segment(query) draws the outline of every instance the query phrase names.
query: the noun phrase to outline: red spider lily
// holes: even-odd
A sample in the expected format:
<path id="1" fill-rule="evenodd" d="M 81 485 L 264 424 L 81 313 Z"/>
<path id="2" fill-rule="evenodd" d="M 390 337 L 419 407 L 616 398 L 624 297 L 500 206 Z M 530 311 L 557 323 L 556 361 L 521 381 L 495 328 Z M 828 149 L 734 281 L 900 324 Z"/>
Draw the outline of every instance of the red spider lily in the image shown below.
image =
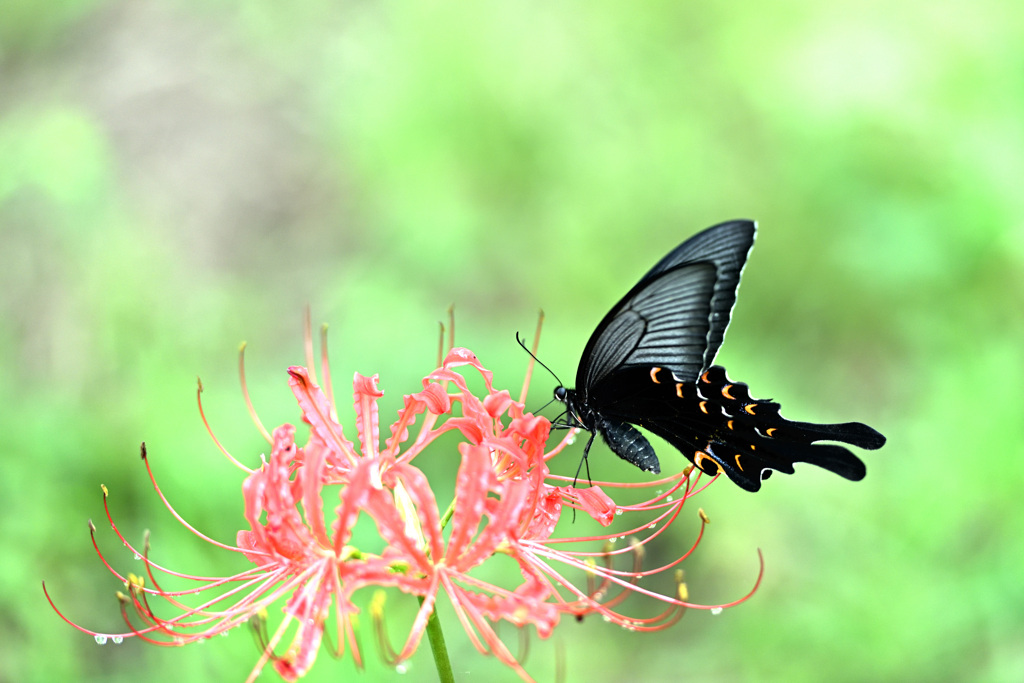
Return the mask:
<path id="1" fill-rule="evenodd" d="M 96 638 L 138 637 L 159 645 L 179 645 L 208 638 L 253 620 L 261 629 L 263 650 L 249 681 L 269 662 L 285 680 L 295 680 L 311 668 L 332 615 L 337 629 L 332 651 L 341 655 L 347 647 L 361 665 L 353 595 L 362 588 L 393 588 L 420 597 L 420 607 L 403 646 L 396 650 L 382 638 L 381 649 L 393 663 L 410 657 L 419 645 L 441 590 L 448 595 L 464 628 L 479 651 L 493 654 L 527 680 L 532 680 L 495 632 L 492 624 L 503 619 L 517 626 L 533 624 L 541 638 L 549 636 L 563 614 L 580 617 L 593 612 L 626 627 L 649 631 L 673 624 L 690 605 L 680 575 L 671 596 L 640 587 L 638 579 L 673 569 L 694 550 L 704 529 L 687 553 L 664 566 L 643 570 L 643 549 L 678 517 L 686 501 L 701 489 L 687 472 L 643 485 L 603 483 L 579 490 L 549 472 L 547 463 L 569 443 L 570 433 L 550 450 L 545 450 L 552 425 L 547 419 L 527 413 L 521 402 L 493 386 L 491 373 L 466 349 L 452 348 L 418 393 L 408 395 L 384 445 L 380 447 L 377 377 L 354 376 L 357 446 L 345 437 L 336 413 L 326 354 L 322 360 L 326 387 L 317 385 L 307 336 L 308 367 L 289 368 L 289 383 L 310 432 L 305 446 L 295 444 L 295 427 L 285 423 L 270 434 L 255 420 L 271 445 L 271 456 L 247 476 L 242 486 L 248 530 L 238 531 L 235 547 L 210 539 L 187 524 L 161 493 L 143 448 L 143 458 L 156 491 L 173 515 L 204 540 L 246 557 L 255 566 L 230 577 L 209 577 L 180 574 L 150 561 L 148 538 L 142 551 L 148 579 L 118 573 L 95 546 L 104 564 L 123 582 L 129 594 L 119 594 L 128 631 L 117 634 L 98 633 L 64 620 Z M 414 463 L 439 436 L 453 430 L 461 435 L 454 501 L 442 515 L 427 477 Z M 640 516 L 643 522 L 613 534 L 568 538 L 554 536 L 564 506 L 584 512 L 605 527 L 625 512 Z M 616 609 L 632 593 L 648 595 L 666 604 L 664 613 L 648 620 L 628 617 Z M 477 577 L 474 571 L 498 555 L 513 560 L 522 578 L 499 585 Z M 363 515 L 374 523 L 385 548 L 377 554 L 355 546 L 351 532 Z M 617 505 L 605 490 L 660 489 L 648 499 L 631 505 Z M 285 597 L 284 618 L 272 634 L 264 632 L 267 609 Z M 486 386 L 482 399 L 469 390 L 462 372 L 478 372 Z M 162 574 L 191 582 L 186 590 L 167 590 L 156 579 Z M 587 588 L 578 588 L 556 563 L 587 576 Z M 182 596 L 200 593 L 210 596 L 197 606 L 186 605 Z M 325 486 L 339 501 L 332 511 L 323 509 Z M 159 597 L 174 614 L 160 617 L 151 601 Z M 104 505 L 112 530 L 131 549 L 110 515 L 104 488 Z M 614 568 L 619 554 L 633 557 L 630 569 Z M 612 539 L 636 535 L 627 547 L 614 549 Z M 382 635 L 380 602 L 370 611 Z"/>

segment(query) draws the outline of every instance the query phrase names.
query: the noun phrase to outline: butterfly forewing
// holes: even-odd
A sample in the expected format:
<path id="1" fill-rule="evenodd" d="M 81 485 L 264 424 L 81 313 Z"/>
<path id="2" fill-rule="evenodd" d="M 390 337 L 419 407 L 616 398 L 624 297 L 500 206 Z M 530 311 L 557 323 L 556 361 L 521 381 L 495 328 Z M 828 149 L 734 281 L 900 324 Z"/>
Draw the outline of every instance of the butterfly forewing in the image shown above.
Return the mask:
<path id="1" fill-rule="evenodd" d="M 701 232 L 687 240 L 663 258 L 641 279 L 642 283 L 662 272 L 686 263 L 709 262 L 716 266 L 717 278 L 711 303 L 710 326 L 704 357 L 703 368 L 710 367 L 724 338 L 735 302 L 742 270 L 753 244 L 756 231 L 755 223 L 748 220 L 734 220 L 716 225 Z"/>
<path id="2" fill-rule="evenodd" d="M 699 374 L 702 364 L 709 326 L 710 304 L 715 284 L 716 270 L 710 262 L 680 266 L 658 275 L 622 301 L 601 324 L 588 345 L 588 350 L 578 372 L 577 385 L 585 395 L 610 374 L 632 367 L 645 366 L 655 362 L 671 367 L 678 373 Z"/>

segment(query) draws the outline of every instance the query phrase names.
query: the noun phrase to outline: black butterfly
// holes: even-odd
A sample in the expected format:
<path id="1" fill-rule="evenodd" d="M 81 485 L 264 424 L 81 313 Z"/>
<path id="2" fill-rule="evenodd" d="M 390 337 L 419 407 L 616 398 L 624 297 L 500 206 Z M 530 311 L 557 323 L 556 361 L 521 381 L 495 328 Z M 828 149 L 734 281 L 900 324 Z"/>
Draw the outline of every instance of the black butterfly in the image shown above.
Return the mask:
<path id="1" fill-rule="evenodd" d="M 744 490 L 757 491 L 773 469 L 791 475 L 795 461 L 812 463 L 853 481 L 862 479 L 866 472 L 863 462 L 845 447 L 816 441 L 837 441 L 869 449 L 881 448 L 886 437 L 863 423 L 821 424 L 790 421 L 781 416 L 778 403 L 751 398 L 746 384 L 730 382 L 723 367 L 712 365 L 728 326 L 743 266 L 753 243 L 756 227 L 752 221 L 738 220 L 715 225 L 692 237 L 661 259 L 606 315 L 587 342 L 577 373 L 576 390 L 557 386 L 554 398 L 566 404 L 568 425 L 592 432 L 583 454 L 585 458 L 598 432 L 615 453 L 643 470 L 658 473 L 661 465 L 649 441 L 633 425 L 641 426 L 672 444 L 704 472 L 713 475 L 723 472 Z"/>

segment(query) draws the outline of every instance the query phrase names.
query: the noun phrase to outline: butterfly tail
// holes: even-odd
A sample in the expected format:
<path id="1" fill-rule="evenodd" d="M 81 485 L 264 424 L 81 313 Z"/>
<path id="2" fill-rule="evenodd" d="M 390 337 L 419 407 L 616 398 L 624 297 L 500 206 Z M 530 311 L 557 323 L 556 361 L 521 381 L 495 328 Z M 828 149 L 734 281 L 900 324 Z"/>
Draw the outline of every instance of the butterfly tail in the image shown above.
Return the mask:
<path id="1" fill-rule="evenodd" d="M 796 432 L 809 443 L 824 440 L 841 442 L 869 450 L 875 450 L 880 448 L 885 444 L 886 440 L 884 436 L 876 430 L 865 424 L 857 422 L 853 422 L 834 424 L 821 424 L 802 422 L 793 422 L 781 418 L 786 424 L 786 429 Z"/>

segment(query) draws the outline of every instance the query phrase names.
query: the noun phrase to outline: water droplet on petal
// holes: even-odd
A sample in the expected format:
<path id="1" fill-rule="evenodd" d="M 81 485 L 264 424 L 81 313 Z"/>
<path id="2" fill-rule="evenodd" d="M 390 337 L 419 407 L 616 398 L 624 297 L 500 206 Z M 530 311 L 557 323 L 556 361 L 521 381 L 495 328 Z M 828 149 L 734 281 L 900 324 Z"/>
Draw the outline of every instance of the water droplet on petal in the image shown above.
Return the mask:
<path id="1" fill-rule="evenodd" d="M 722 613 L 724 608 L 720 607 L 715 607 L 710 609 L 710 613 L 713 615 L 718 615 Z"/>
<path id="2" fill-rule="evenodd" d="M 141 558 L 141 556 L 138 552 L 134 553 L 134 559 L 136 560 L 140 560 Z"/>
<path id="3" fill-rule="evenodd" d="M 97 635 L 93 637 L 97 645 L 105 645 L 107 642 L 107 636 Z"/>
<path id="4" fill-rule="evenodd" d="M 111 641 L 116 645 L 120 645 L 123 641 L 123 637 L 121 636 L 112 636 Z"/>
<path id="5" fill-rule="evenodd" d="M 395 668 L 396 672 L 399 674 L 405 674 L 408 672 L 408 668 L 403 664 L 398 664 Z"/>
<path id="6" fill-rule="evenodd" d="M 669 502 L 673 502 L 674 501 L 674 497 L 670 495 L 670 496 L 667 497 L 667 501 Z"/>

